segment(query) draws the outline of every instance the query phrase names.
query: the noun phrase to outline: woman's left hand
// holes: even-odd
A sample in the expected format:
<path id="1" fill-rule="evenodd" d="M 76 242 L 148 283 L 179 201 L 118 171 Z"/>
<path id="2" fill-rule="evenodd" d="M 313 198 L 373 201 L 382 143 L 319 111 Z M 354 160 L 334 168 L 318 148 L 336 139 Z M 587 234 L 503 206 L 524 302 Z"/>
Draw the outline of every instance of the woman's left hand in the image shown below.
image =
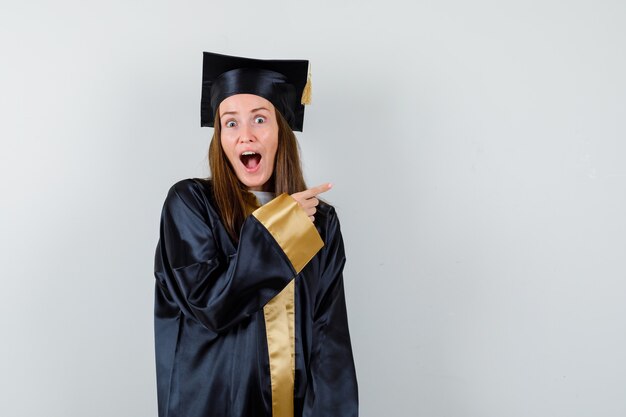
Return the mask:
<path id="1" fill-rule="evenodd" d="M 304 191 L 292 194 L 291 197 L 294 198 L 309 217 L 312 222 L 314 222 L 314 215 L 316 212 L 316 208 L 319 203 L 317 196 L 322 193 L 326 192 L 332 188 L 332 183 L 325 183 L 314 187 L 313 187 Z"/>

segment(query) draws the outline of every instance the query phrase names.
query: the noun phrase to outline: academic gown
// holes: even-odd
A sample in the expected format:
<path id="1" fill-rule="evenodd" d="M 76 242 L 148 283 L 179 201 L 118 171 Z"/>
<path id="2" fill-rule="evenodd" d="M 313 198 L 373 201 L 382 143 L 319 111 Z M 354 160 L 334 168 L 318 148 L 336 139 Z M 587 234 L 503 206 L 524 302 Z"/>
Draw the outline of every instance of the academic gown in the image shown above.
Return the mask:
<path id="1" fill-rule="evenodd" d="M 285 194 L 254 210 L 246 219 L 241 229 L 238 244 L 233 243 L 220 219 L 212 196 L 210 180 L 190 179 L 178 182 L 170 190 L 163 206 L 155 263 L 155 341 L 159 417 L 356 417 L 358 413 L 356 377 L 348 327 L 342 274 L 345 258 L 339 222 L 333 206 L 320 202 L 313 224 L 293 198 Z"/>

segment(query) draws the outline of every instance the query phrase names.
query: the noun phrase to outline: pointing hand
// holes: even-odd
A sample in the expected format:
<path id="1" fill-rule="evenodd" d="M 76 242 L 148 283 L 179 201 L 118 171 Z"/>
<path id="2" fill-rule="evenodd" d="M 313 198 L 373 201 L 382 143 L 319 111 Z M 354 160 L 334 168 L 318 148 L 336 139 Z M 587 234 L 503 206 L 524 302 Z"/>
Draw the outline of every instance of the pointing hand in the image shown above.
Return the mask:
<path id="1" fill-rule="evenodd" d="M 291 197 L 294 198 L 309 217 L 312 222 L 314 221 L 314 215 L 316 212 L 316 207 L 319 203 L 317 196 L 322 193 L 326 192 L 332 188 L 332 183 L 325 183 L 314 187 L 310 188 L 306 190 L 292 194 Z"/>

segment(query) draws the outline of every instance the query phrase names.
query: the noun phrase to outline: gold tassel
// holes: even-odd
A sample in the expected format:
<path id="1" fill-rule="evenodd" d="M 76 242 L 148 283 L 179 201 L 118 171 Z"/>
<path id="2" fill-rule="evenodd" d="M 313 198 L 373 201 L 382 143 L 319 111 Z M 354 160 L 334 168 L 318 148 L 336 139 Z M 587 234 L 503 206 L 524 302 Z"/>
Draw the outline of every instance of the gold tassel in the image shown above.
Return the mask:
<path id="1" fill-rule="evenodd" d="M 303 90 L 301 100 L 301 104 L 306 105 L 312 104 L 311 103 L 311 98 L 312 94 L 311 87 L 312 89 L 311 78 L 311 66 L 309 65 L 308 73 L 307 77 L 307 81 Z"/>

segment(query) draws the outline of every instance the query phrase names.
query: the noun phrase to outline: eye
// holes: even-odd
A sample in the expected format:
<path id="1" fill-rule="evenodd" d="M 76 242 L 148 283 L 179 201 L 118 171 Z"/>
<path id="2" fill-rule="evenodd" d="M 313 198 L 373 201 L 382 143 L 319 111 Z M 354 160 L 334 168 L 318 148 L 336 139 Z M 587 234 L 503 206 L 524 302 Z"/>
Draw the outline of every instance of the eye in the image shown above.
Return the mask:
<path id="1" fill-rule="evenodd" d="M 226 127 L 231 128 L 236 126 L 236 122 L 233 120 L 229 120 L 231 121 L 227 121 L 225 124 Z"/>
<path id="2" fill-rule="evenodd" d="M 254 123 L 260 124 L 265 123 L 266 119 L 264 118 L 266 117 L 259 116 L 255 117 L 254 121 L 256 122 Z"/>

